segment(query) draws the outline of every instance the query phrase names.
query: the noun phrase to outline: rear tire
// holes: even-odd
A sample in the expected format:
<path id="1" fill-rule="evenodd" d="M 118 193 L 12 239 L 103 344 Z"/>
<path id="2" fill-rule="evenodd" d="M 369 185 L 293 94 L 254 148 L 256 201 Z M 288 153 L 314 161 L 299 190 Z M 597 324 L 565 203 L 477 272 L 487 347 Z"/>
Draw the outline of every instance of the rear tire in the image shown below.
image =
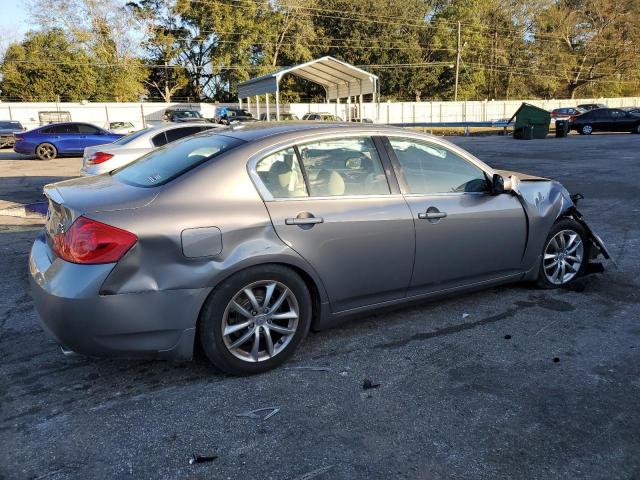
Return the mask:
<path id="1" fill-rule="evenodd" d="M 227 373 L 235 375 L 244 375 L 260 373 L 273 369 L 289 358 L 308 333 L 311 322 L 312 306 L 310 292 L 301 277 L 291 269 L 278 265 L 263 265 L 246 269 L 233 275 L 216 288 L 209 296 L 200 314 L 198 330 L 202 347 L 207 357 L 214 366 Z"/>
<path id="2" fill-rule="evenodd" d="M 639 134 L 640 134 L 640 123 L 639 123 L 632 129 L 632 133 Z"/>
<path id="3" fill-rule="evenodd" d="M 39 160 L 51 160 L 56 158 L 58 152 L 56 148 L 53 144 L 49 143 L 42 143 L 36 147 L 36 152 L 35 150 L 36 155 Z"/>
<path id="4" fill-rule="evenodd" d="M 581 276 L 587 268 L 589 257 L 589 237 L 584 227 L 578 222 L 571 218 L 562 218 L 553 225 L 546 239 L 541 257 L 537 285 L 542 288 L 560 288 L 570 283 Z"/>

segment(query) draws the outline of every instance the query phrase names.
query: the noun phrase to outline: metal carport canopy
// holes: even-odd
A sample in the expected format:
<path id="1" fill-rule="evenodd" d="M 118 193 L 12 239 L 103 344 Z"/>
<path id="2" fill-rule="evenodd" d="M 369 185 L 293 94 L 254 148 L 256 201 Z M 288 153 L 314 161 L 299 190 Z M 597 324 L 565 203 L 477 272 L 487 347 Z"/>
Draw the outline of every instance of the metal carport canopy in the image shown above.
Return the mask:
<path id="1" fill-rule="evenodd" d="M 376 93 L 378 82 L 377 76 L 349 64 L 336 59 L 330 56 L 325 56 L 315 60 L 295 66 L 285 68 L 273 73 L 258 77 L 239 84 L 238 89 L 238 95 L 239 99 L 251 98 L 253 96 L 273 93 L 279 94 L 279 81 L 285 74 L 293 74 L 325 87 L 327 101 L 343 98 Z"/>

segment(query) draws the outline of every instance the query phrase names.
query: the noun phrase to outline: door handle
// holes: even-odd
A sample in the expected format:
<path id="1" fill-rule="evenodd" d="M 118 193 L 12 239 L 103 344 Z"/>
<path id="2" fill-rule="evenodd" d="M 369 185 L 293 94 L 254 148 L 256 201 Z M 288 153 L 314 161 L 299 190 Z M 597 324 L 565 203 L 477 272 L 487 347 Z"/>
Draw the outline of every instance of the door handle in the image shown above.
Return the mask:
<path id="1" fill-rule="evenodd" d="M 447 213 L 439 211 L 437 208 L 433 207 L 429 207 L 426 212 L 418 214 L 418 218 L 421 219 L 434 220 L 438 220 L 447 217 Z"/>
<path id="2" fill-rule="evenodd" d="M 320 217 L 315 217 L 305 217 L 285 218 L 285 225 L 312 225 L 322 223 L 324 222 L 324 219 Z"/>

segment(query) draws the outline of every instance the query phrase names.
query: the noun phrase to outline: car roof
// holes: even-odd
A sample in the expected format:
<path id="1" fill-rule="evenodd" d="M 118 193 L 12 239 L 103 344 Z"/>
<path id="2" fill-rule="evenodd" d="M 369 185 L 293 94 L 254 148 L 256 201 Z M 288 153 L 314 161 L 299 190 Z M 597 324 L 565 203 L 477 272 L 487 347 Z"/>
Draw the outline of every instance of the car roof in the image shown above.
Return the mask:
<path id="1" fill-rule="evenodd" d="M 207 135 L 219 133 L 249 142 L 263 139 L 271 137 L 286 136 L 292 133 L 339 133 L 344 132 L 346 128 L 350 131 L 361 131 L 371 133 L 372 130 L 381 135 L 389 135 L 397 133 L 402 134 L 407 134 L 406 130 L 399 127 L 375 124 L 362 124 L 343 122 L 325 122 L 321 123 L 313 122 L 296 122 L 289 121 L 287 122 L 257 122 L 249 124 L 243 124 L 229 127 L 223 131 L 217 129 L 210 131 L 201 133 L 200 135 Z"/>

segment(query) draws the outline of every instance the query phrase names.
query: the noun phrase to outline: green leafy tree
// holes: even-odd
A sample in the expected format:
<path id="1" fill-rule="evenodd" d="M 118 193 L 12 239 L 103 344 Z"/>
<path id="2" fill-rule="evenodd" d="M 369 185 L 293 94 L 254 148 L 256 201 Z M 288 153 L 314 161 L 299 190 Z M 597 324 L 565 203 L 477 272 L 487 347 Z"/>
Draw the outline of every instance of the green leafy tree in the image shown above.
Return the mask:
<path id="1" fill-rule="evenodd" d="M 46 31 L 29 33 L 24 41 L 9 46 L 0 67 L 1 78 L 0 87 L 3 99 L 26 101 L 53 101 L 57 98 L 68 101 L 77 101 L 90 98 L 95 91 L 97 82 L 95 71 L 91 68 L 92 59 L 83 48 L 69 41 L 64 32 L 58 28 Z"/>

